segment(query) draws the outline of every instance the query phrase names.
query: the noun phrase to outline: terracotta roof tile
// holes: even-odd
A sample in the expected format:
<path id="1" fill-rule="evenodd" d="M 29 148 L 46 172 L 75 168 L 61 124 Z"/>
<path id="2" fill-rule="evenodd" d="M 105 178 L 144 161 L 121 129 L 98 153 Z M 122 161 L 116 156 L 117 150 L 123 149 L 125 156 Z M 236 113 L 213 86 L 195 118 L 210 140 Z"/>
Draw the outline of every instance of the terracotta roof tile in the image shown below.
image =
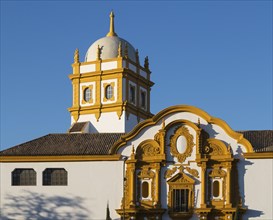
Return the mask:
<path id="1" fill-rule="evenodd" d="M 273 130 L 251 130 L 249 131 L 239 131 L 237 132 L 242 133 L 245 138 L 251 143 L 253 147 L 255 152 L 266 152 L 273 151 Z"/>

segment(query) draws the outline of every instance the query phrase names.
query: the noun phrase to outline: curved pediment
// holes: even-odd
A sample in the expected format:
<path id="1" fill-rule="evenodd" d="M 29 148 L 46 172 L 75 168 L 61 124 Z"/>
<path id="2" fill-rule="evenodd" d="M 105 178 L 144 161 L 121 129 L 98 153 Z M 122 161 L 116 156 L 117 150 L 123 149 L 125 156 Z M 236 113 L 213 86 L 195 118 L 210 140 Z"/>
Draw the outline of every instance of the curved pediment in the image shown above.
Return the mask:
<path id="1" fill-rule="evenodd" d="M 162 124 L 165 129 L 165 122 L 167 119 L 170 120 L 170 117 L 174 116 L 172 121 L 166 122 L 166 128 L 169 123 L 173 123 L 173 121 L 178 120 L 186 120 L 196 125 L 198 124 L 199 119 L 207 126 L 211 126 L 215 125 L 219 127 L 225 134 L 235 140 L 236 140 L 237 144 L 243 145 L 247 152 L 253 152 L 253 148 L 249 141 L 244 138 L 242 134 L 234 131 L 230 127 L 226 122 L 218 118 L 212 117 L 206 112 L 200 109 L 193 106 L 181 105 L 173 106 L 165 109 L 155 115 L 151 118 L 141 122 L 129 133 L 121 137 L 121 139 L 115 143 L 112 147 L 109 152 L 111 154 L 116 154 L 120 148 L 124 146 L 129 142 L 134 139 L 136 139 L 141 136 L 141 133 L 150 128 L 154 126 Z M 189 118 L 180 118 L 181 113 L 189 115 Z"/>

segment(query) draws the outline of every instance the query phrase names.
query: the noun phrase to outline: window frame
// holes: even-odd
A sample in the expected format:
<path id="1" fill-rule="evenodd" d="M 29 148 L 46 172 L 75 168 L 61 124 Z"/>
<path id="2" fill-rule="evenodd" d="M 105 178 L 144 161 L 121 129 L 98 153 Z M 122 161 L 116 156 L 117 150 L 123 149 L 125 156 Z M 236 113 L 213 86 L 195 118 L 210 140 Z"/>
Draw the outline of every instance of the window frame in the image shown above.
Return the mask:
<path id="1" fill-rule="evenodd" d="M 194 188 L 195 180 L 190 177 L 184 173 L 180 172 L 174 176 L 167 181 L 169 187 L 168 196 L 168 214 L 169 214 L 171 218 L 179 218 L 183 219 L 184 218 L 188 218 L 193 215 L 194 203 Z M 187 197 L 186 195 L 187 199 L 186 205 L 187 203 L 187 209 L 184 211 L 179 211 L 175 210 L 175 205 L 174 203 L 175 199 L 173 198 L 175 193 L 174 194 L 175 190 L 188 190 Z"/>
<path id="2" fill-rule="evenodd" d="M 89 85 L 87 86 L 82 86 L 82 95 L 81 100 L 82 98 L 81 104 L 89 104 L 93 103 L 93 85 Z M 86 98 L 86 92 L 89 88 L 90 92 L 90 98 L 88 101 Z"/>
<path id="3" fill-rule="evenodd" d="M 103 91 L 101 92 L 104 92 L 103 97 L 103 102 L 114 101 L 115 101 L 115 82 L 111 82 L 109 83 L 104 83 L 103 86 Z M 109 92 L 112 92 L 110 94 L 112 95 L 110 96 L 109 97 Z M 110 91 L 108 90 L 111 89 Z"/>
<path id="4" fill-rule="evenodd" d="M 147 107 L 147 95 L 146 91 L 142 90 L 140 92 L 140 106 L 142 109 L 146 109 Z"/>
<path id="5" fill-rule="evenodd" d="M 45 186 L 67 186 L 68 184 L 68 172 L 63 168 L 47 168 L 43 171 L 42 176 L 42 185 Z M 65 172 L 63 173 L 57 173 L 61 171 Z"/>
<path id="6" fill-rule="evenodd" d="M 136 105 L 136 87 L 134 85 L 130 84 L 129 89 L 129 102 L 135 105 Z"/>
<path id="7" fill-rule="evenodd" d="M 37 175 L 36 171 L 32 168 L 15 168 L 11 173 L 11 185 L 14 186 L 36 186 L 37 184 Z M 29 172 L 32 171 L 34 172 Z M 30 176 L 33 175 L 35 176 Z"/>
<path id="8" fill-rule="evenodd" d="M 92 91 L 89 87 L 85 89 L 84 92 L 83 97 L 84 95 L 84 99 L 86 102 L 90 102 L 90 101 L 92 97 Z"/>

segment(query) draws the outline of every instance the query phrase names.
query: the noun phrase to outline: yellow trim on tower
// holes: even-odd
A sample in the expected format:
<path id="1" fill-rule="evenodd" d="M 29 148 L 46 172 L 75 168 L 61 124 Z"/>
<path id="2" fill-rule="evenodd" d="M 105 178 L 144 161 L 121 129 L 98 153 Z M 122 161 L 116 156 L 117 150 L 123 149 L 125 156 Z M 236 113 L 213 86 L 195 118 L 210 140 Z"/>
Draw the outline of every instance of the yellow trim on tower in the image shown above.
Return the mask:
<path id="1" fill-rule="evenodd" d="M 111 11 L 110 16 L 110 25 L 108 34 L 105 36 L 117 36 L 116 32 L 115 34 L 114 25 L 114 15 L 113 11 Z"/>
<path id="2" fill-rule="evenodd" d="M 82 86 L 82 99 L 81 104 L 89 104 L 93 103 L 93 85 L 89 85 L 87 86 Z M 85 90 L 89 88 L 91 92 L 91 97 L 89 101 L 86 101 L 84 97 L 85 95 Z"/>

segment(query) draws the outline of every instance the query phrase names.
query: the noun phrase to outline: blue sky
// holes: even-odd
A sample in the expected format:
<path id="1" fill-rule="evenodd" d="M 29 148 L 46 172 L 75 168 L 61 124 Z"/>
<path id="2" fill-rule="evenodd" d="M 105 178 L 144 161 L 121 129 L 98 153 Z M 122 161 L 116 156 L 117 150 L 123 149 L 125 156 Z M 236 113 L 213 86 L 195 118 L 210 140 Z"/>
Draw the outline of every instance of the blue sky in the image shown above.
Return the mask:
<path id="1" fill-rule="evenodd" d="M 72 89 L 68 76 L 72 71 L 71 66 L 74 50 L 79 47 L 82 62 L 88 48 L 95 40 L 106 35 L 109 27 L 109 12 L 113 9 L 115 13 L 115 26 L 117 34 L 128 41 L 139 50 L 141 61 L 148 54 L 152 73 L 152 80 L 156 83 L 152 89 L 151 109 L 154 114 L 169 106 L 180 104 L 192 105 L 201 108 L 213 116 L 223 119 L 235 130 L 257 130 L 272 129 L 272 1 L 257 1 L 92 1 L 1 1 L 1 150 L 50 133 L 65 133 L 70 125 L 70 117 L 67 109 L 72 104 Z"/>

